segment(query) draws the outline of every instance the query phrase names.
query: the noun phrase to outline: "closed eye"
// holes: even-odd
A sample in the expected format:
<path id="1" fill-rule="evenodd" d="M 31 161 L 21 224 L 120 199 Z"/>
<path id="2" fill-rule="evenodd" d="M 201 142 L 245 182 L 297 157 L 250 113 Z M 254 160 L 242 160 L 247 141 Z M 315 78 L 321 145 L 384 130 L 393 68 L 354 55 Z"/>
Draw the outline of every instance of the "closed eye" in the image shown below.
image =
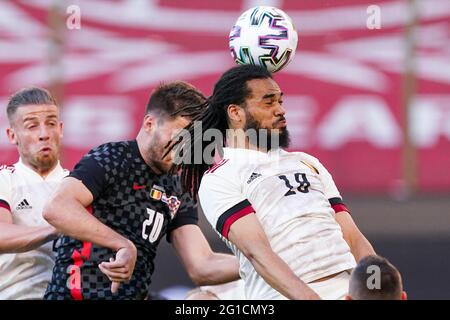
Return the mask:
<path id="1" fill-rule="evenodd" d="M 271 100 L 266 102 L 266 105 L 270 106 L 276 103 L 277 102 L 281 105 L 282 105 L 284 101 L 281 99 L 279 100 Z"/>
<path id="2" fill-rule="evenodd" d="M 37 127 L 37 124 L 35 123 L 27 123 L 29 124 L 25 124 L 25 128 L 28 129 L 32 129 Z"/>

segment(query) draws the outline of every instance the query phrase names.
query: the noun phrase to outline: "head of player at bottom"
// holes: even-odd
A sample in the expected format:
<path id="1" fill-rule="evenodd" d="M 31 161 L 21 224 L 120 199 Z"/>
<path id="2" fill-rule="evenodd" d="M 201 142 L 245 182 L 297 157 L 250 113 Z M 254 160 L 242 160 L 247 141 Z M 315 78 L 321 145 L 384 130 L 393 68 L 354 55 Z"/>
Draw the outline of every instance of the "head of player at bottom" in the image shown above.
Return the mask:
<path id="1" fill-rule="evenodd" d="M 10 143 L 16 145 L 22 162 L 42 176 L 46 176 L 57 165 L 59 157 L 61 141 L 63 134 L 63 124 L 60 118 L 60 112 L 57 104 L 55 100 L 47 90 L 30 86 L 15 93 L 10 99 L 7 106 L 7 115 L 9 123 L 7 130 L 7 135 Z"/>
<path id="2" fill-rule="evenodd" d="M 358 264 L 352 272 L 349 285 L 349 292 L 345 300 L 407 300 L 407 295 L 403 288 L 402 279 L 400 273 L 395 266 L 390 263 L 387 259 L 377 255 L 370 255 L 360 260 Z"/>

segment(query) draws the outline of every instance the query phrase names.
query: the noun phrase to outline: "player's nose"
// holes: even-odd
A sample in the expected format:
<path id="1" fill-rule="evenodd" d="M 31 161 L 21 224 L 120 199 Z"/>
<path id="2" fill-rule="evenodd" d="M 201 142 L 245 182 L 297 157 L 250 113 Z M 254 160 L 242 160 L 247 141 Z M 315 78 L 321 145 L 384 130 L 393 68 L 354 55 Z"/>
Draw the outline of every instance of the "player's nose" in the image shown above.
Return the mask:
<path id="1" fill-rule="evenodd" d="M 44 141 L 49 139 L 50 138 L 50 134 L 49 130 L 46 125 L 42 125 L 40 126 L 39 135 L 39 140 Z"/>
<path id="2" fill-rule="evenodd" d="M 277 106 L 275 113 L 275 116 L 280 117 L 284 117 L 286 113 L 286 111 L 282 105 L 280 104 L 278 104 L 278 108 Z"/>

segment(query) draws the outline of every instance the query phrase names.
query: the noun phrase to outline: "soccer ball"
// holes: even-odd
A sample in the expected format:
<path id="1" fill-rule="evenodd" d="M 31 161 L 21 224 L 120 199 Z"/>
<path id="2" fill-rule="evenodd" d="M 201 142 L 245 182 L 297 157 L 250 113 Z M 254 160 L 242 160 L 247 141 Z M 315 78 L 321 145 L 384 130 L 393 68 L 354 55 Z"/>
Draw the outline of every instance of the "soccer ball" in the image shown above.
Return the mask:
<path id="1" fill-rule="evenodd" d="M 298 37 L 295 27 L 290 17 L 284 12 L 278 8 L 266 6 L 257 6 L 246 11 L 239 17 L 232 29 L 229 36 L 229 45 L 232 56 L 236 63 L 241 64 L 251 64 L 263 66 L 272 72 L 276 72 L 282 69 L 293 59 L 297 47 Z"/>

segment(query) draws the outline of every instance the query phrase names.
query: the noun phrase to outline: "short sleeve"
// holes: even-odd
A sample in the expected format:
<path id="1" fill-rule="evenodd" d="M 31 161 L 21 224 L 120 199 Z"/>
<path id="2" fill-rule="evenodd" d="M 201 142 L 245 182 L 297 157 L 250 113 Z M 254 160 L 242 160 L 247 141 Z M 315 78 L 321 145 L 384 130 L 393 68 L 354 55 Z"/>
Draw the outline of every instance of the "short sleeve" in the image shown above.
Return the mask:
<path id="1" fill-rule="evenodd" d="M 251 204 L 241 190 L 239 185 L 229 177 L 225 177 L 214 173 L 206 173 L 202 180 L 199 191 L 199 198 L 201 206 L 205 216 L 209 222 L 216 230 L 220 234 L 227 239 L 230 228 L 232 224 L 242 217 L 255 212 Z"/>
<path id="2" fill-rule="evenodd" d="M 180 227 L 186 225 L 191 224 L 198 225 L 198 208 L 196 204 L 193 199 L 186 193 L 181 196 L 180 201 L 180 206 L 173 220 L 169 223 L 167 231 L 167 241 L 170 242 L 170 233 L 174 230 Z"/>
<path id="3" fill-rule="evenodd" d="M 76 165 L 73 171 L 68 175 L 79 180 L 86 186 L 93 196 L 94 200 L 107 188 L 110 182 L 110 178 L 104 167 L 100 166 L 99 162 L 93 155 L 89 153 L 80 160 Z"/>
<path id="4" fill-rule="evenodd" d="M 342 197 L 331 175 L 327 169 L 322 165 L 318 159 L 311 156 L 308 156 L 306 161 L 316 169 L 319 177 L 323 185 L 325 195 L 334 211 L 336 213 L 344 211 L 350 212 L 345 204 L 342 199 Z"/>
<path id="5" fill-rule="evenodd" d="M 10 173 L 9 169 L 5 168 L 1 169 L 0 170 L 0 208 L 3 208 L 9 210 L 7 211 L 11 211 L 11 203 L 12 199 L 11 188 L 11 182 Z"/>

